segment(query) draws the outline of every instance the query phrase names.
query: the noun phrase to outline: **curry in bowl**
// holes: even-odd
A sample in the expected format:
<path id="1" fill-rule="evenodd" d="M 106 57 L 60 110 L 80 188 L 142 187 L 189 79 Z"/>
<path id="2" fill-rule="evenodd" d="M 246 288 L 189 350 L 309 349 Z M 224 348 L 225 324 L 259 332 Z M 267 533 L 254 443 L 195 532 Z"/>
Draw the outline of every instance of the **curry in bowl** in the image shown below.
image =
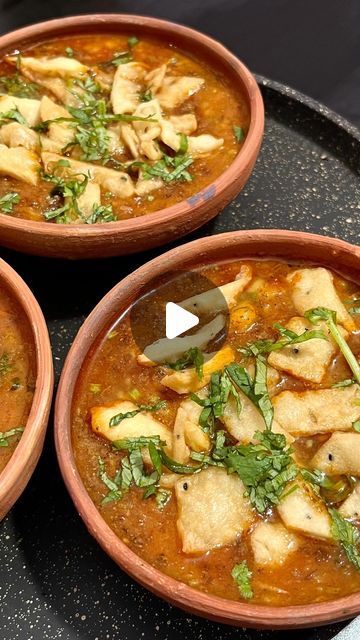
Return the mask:
<path id="1" fill-rule="evenodd" d="M 172 46 L 151 38 L 100 33 L 90 35 L 64 36 L 5 55 L 0 64 L 0 213 L 31 220 L 65 224 L 102 223 L 142 216 L 194 197 L 228 168 L 241 148 L 249 125 L 249 109 L 242 96 L 218 70 Z"/>
<path id="2" fill-rule="evenodd" d="M 0 420 L 0 473 L 2 472 L 10 459 L 21 437 L 29 415 L 32 404 L 35 387 L 36 375 L 36 361 L 35 348 L 31 328 L 23 311 L 4 286 L 0 284 L 0 403 L 1 407 Z"/>
<path id="3" fill-rule="evenodd" d="M 72 413 L 72 442 L 77 467 L 86 490 L 108 525 L 136 554 L 163 573 L 203 592 L 232 600 L 275 606 L 306 604 L 336 599 L 360 590 L 360 533 L 357 527 L 360 517 L 360 364 L 360 316 L 359 287 L 323 266 L 249 260 L 206 266 L 200 270 L 223 294 L 229 313 L 227 339 L 218 345 L 226 323 L 225 310 L 211 303 L 215 298 L 209 293 L 180 300 L 181 282 L 171 281 L 170 289 L 178 304 L 201 315 L 202 325 L 187 336 L 173 340 L 173 351 L 164 346 L 164 360 L 151 358 L 157 343 L 141 351 L 132 337 L 129 309 L 99 339 L 89 354 L 78 379 Z"/>

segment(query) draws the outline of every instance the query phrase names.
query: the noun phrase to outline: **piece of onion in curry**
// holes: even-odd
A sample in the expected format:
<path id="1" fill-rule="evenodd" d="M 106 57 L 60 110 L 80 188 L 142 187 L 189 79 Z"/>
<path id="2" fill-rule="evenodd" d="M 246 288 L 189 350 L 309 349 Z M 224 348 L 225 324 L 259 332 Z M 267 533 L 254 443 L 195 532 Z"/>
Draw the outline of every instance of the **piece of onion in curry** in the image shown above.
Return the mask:
<path id="1" fill-rule="evenodd" d="M 35 349 L 31 330 L 22 310 L 4 287 L 0 284 L 0 404 L 1 408 L 0 415 L 0 474 L 10 459 L 21 437 L 30 412 L 35 385 Z"/>
<path id="2" fill-rule="evenodd" d="M 217 286 L 221 286 L 229 307 L 230 320 L 225 343 L 216 350 L 213 331 L 204 345 L 204 332 L 220 316 L 216 331 L 221 332 L 224 325 L 219 309 L 213 309 L 203 297 L 200 303 L 202 326 L 191 331 L 191 348 L 181 355 L 166 351 L 166 362 L 158 364 L 143 354 L 133 340 L 128 312 L 100 338 L 84 366 L 78 382 L 73 410 L 72 436 L 77 466 L 89 495 L 113 531 L 142 558 L 166 574 L 200 590 L 226 598 L 279 606 L 325 601 L 360 590 L 360 452 L 360 314 L 359 287 L 322 267 L 252 260 L 204 267 L 200 271 Z M 170 283 L 171 298 L 181 305 L 181 276 Z"/>
<path id="3" fill-rule="evenodd" d="M 103 223 L 140 216 L 175 204 L 196 194 L 216 179 L 232 162 L 241 148 L 249 125 L 249 112 L 245 100 L 216 69 L 168 44 L 148 38 L 110 34 L 94 34 L 59 38 L 5 55 L 0 62 L 0 213 L 33 220 L 61 223 Z"/>

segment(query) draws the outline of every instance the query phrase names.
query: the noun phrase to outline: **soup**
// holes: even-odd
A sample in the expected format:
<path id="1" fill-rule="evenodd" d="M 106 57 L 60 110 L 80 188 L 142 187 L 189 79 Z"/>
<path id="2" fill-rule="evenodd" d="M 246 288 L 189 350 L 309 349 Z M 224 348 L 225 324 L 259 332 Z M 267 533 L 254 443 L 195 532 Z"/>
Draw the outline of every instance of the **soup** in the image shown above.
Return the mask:
<path id="1" fill-rule="evenodd" d="M 9 295 L 6 289 L 0 283 L 0 404 L 1 408 L 0 417 L 0 474 L 10 459 L 20 439 L 30 412 L 34 392 L 36 376 L 35 363 L 35 351 L 31 329 L 21 308 Z"/>
<path id="2" fill-rule="evenodd" d="M 109 526 L 136 554 L 164 573 L 199 590 L 228 599 L 278 606 L 313 603 L 334 599 L 360 590 L 360 533 L 356 525 L 360 520 L 360 365 L 360 315 L 359 287 L 321 266 L 250 260 L 206 266 L 200 270 L 221 292 L 230 313 L 226 324 L 226 309 L 208 292 L 183 300 L 181 277 L 159 285 L 159 290 L 190 312 L 197 311 L 202 322 L 183 338 L 161 343 L 163 358 L 159 357 L 159 343 L 150 345 L 154 337 L 145 317 L 143 331 L 149 346 L 140 348 L 134 341 L 129 309 L 99 338 L 83 365 L 77 385 L 72 417 L 72 440 L 77 466 L 87 492 Z"/>
<path id="3" fill-rule="evenodd" d="M 215 180 L 232 162 L 241 148 L 249 126 L 249 111 L 244 99 L 216 69 L 171 45 L 145 37 L 117 35 L 108 33 L 62 37 L 4 56 L 0 63 L 0 212 L 25 219 L 58 223 L 102 223 L 136 217 L 168 207 L 191 197 Z"/>

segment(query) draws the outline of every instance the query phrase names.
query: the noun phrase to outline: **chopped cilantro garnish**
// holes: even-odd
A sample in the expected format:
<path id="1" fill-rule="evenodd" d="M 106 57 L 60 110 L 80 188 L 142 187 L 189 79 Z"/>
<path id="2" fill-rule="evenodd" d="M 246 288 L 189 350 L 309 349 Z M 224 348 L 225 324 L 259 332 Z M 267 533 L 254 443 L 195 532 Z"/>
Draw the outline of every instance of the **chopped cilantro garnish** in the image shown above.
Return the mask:
<path id="1" fill-rule="evenodd" d="M 196 347 L 190 349 L 179 359 L 173 363 L 167 363 L 170 368 L 176 371 L 182 370 L 194 364 L 199 381 L 203 378 L 203 371 L 204 357 L 201 351 Z"/>
<path id="2" fill-rule="evenodd" d="M 153 405 L 140 404 L 136 410 L 131 411 L 124 413 L 119 413 L 112 417 L 109 423 L 109 427 L 114 427 L 118 425 L 122 420 L 135 417 L 135 416 L 144 411 L 153 412 L 160 410 L 166 407 L 166 401 L 160 401 Z"/>
<path id="3" fill-rule="evenodd" d="M 148 102 L 152 100 L 154 98 L 150 89 L 149 89 L 145 91 L 140 93 L 139 96 L 139 100 L 142 102 Z"/>
<path id="4" fill-rule="evenodd" d="M 136 36 L 132 36 L 128 38 L 128 45 L 130 48 L 135 46 L 139 43 L 139 39 Z"/>
<path id="5" fill-rule="evenodd" d="M 337 325 L 337 315 L 335 311 L 322 307 L 318 307 L 305 312 L 304 316 L 312 323 L 317 324 L 320 320 L 325 321 L 331 335 L 341 351 L 347 362 L 358 384 L 360 384 L 360 365 L 357 360 L 339 329 Z"/>
<path id="6" fill-rule="evenodd" d="M 192 392 L 190 397 L 198 404 L 203 407 L 202 411 L 199 418 L 199 423 L 203 430 L 213 435 L 215 428 L 215 421 L 223 415 L 229 396 L 233 396 L 236 402 L 239 414 L 241 410 L 241 401 L 237 390 L 231 380 L 227 370 L 213 373 L 211 377 L 208 397 L 202 398 Z"/>
<path id="7" fill-rule="evenodd" d="M 0 376 L 7 374 L 12 369 L 8 354 L 4 352 L 0 358 Z"/>
<path id="8" fill-rule="evenodd" d="M 93 209 L 91 215 L 84 219 L 87 224 L 103 223 L 112 222 L 117 220 L 113 212 L 112 204 L 106 205 L 94 204 Z"/>
<path id="9" fill-rule="evenodd" d="M 360 533 L 356 527 L 342 517 L 336 509 L 329 509 L 332 520 L 332 533 L 335 540 L 339 541 L 348 559 L 355 567 L 360 572 L 360 554 L 359 550 L 360 538 Z"/>
<path id="10" fill-rule="evenodd" d="M 58 195 L 67 200 L 64 205 L 57 209 L 45 211 L 44 216 L 47 221 L 55 219 L 57 223 L 65 223 L 70 222 L 69 214 L 73 212 L 79 217 L 83 217 L 78 205 L 78 199 L 84 192 L 88 183 L 89 177 L 84 174 L 75 174 L 72 179 L 65 179 L 64 177 L 53 174 L 43 173 L 41 178 L 54 184 L 51 195 Z M 60 168 L 69 166 L 69 161 L 62 160 L 57 163 L 54 171 Z M 82 178 L 78 181 L 76 177 Z"/>
<path id="11" fill-rule="evenodd" d="M 274 411 L 269 395 L 267 387 L 267 367 L 265 359 L 261 355 L 257 355 L 255 363 L 255 375 L 253 380 L 245 368 L 235 363 L 228 365 L 225 370 L 231 380 L 251 401 L 258 409 L 263 417 L 267 429 L 271 429 Z"/>
<path id="12" fill-rule="evenodd" d="M 74 50 L 70 47 L 66 47 L 65 49 L 65 53 L 68 58 L 73 58 L 74 54 Z"/>
<path id="13" fill-rule="evenodd" d="M 243 128 L 239 126 L 234 125 L 233 128 L 234 135 L 236 140 L 238 143 L 243 141 L 245 137 L 245 134 Z"/>
<path id="14" fill-rule="evenodd" d="M 9 110 L 8 112 L 4 112 L 0 114 L 0 127 L 6 124 L 10 121 L 14 121 L 20 123 L 18 124 L 27 125 L 27 121 L 26 120 L 22 115 L 16 106 L 14 108 Z"/>
<path id="15" fill-rule="evenodd" d="M 252 573 L 249 569 L 246 561 L 245 560 L 240 563 L 235 565 L 234 566 L 231 573 L 232 578 L 234 579 L 239 589 L 241 596 L 246 599 L 250 599 L 253 597 L 253 593 L 251 585 L 251 581 Z"/>
<path id="16" fill-rule="evenodd" d="M 275 341 L 266 339 L 256 341 L 244 347 L 237 348 L 239 352 L 248 357 L 256 356 L 262 354 L 269 353 L 273 351 L 277 351 L 292 345 L 299 344 L 312 339 L 328 339 L 322 330 L 306 330 L 301 334 L 299 335 L 292 331 L 283 327 L 281 324 L 277 323 L 273 327 L 278 330 L 281 336 L 279 340 Z"/>
<path id="17" fill-rule="evenodd" d="M 20 197 L 18 193 L 14 192 L 9 192 L 0 198 L 0 210 L 4 213 L 11 213 L 14 205 L 19 203 L 20 201 Z"/>
<path id="18" fill-rule="evenodd" d="M 8 447 L 9 445 L 9 438 L 22 434 L 24 430 L 24 428 L 20 427 L 18 428 L 12 429 L 5 432 L 0 432 L 0 447 Z"/>

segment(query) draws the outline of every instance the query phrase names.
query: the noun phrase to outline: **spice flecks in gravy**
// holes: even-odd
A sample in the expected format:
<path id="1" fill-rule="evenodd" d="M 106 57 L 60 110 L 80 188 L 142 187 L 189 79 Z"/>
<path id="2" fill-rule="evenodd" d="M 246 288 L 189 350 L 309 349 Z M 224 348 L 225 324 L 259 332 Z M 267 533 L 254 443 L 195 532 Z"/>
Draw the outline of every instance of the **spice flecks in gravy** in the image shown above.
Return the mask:
<path id="1" fill-rule="evenodd" d="M 346 541 L 336 526 L 336 517 L 356 535 L 356 517 L 351 517 L 348 499 L 355 496 L 360 469 L 347 468 L 346 455 L 348 438 L 360 438 L 355 426 L 360 417 L 359 390 L 342 350 L 331 340 L 325 319 L 310 323 L 306 300 L 311 298 L 311 308 L 325 308 L 324 299 L 337 307 L 337 328 L 358 361 L 360 317 L 356 312 L 359 287 L 330 271 L 310 265 L 289 265 L 281 262 L 252 260 L 207 266 L 200 271 L 218 286 L 235 281 L 240 272 L 243 283 L 231 304 L 227 342 L 209 362 L 217 359 L 218 370 L 211 373 L 206 355 L 202 364 L 197 351 L 167 365 L 148 366 L 133 340 L 128 314 L 101 336 L 89 355 L 79 377 L 73 409 L 72 437 L 77 466 L 89 495 L 110 527 L 133 551 L 162 572 L 201 591 L 234 600 L 248 598 L 252 602 L 276 606 L 315 603 L 354 593 L 360 589 L 360 573 L 346 555 Z M 277 494 L 277 486 L 258 482 L 254 492 L 243 466 L 244 455 L 254 475 L 254 460 L 277 461 L 286 475 Z M 139 446 L 131 460 L 130 438 L 150 435 L 154 420 L 167 447 L 156 446 L 162 470 L 152 494 L 150 477 L 159 459 Z M 211 415 L 204 416 L 204 397 L 214 401 L 216 383 L 222 385 L 223 395 L 217 395 L 217 414 L 211 426 Z M 272 441 L 263 441 L 264 459 L 259 452 L 259 430 L 268 437 L 265 426 L 273 407 Z M 188 412 L 187 425 L 182 430 L 181 413 L 189 410 L 197 412 L 195 422 Z M 330 465 L 326 449 L 339 434 Z M 257 380 L 257 397 L 246 389 L 245 369 L 250 386 Z M 210 528 L 217 545 L 212 548 L 206 529 Z M 200 406 L 184 388 L 185 384 L 200 399 Z M 201 465 L 203 469 L 192 475 L 187 468 Z M 122 477 L 119 481 L 120 461 L 126 459 Z M 268 481 L 279 473 L 266 470 Z M 264 362 L 267 370 L 266 385 L 262 374 Z M 207 506 L 201 504 L 201 495 L 206 496 Z M 223 432 L 225 440 L 219 441 L 219 432 Z M 215 527 L 217 513 L 223 514 Z M 144 433 L 135 432 L 139 423 Z M 182 437 L 186 448 L 178 447 Z M 203 354 L 211 351 L 211 347 L 202 349 Z M 229 380 L 236 390 L 229 391 Z M 300 419 L 293 421 L 294 410 Z M 221 496 L 215 491 L 221 485 Z"/>
<path id="2" fill-rule="evenodd" d="M 133 218 L 171 206 L 200 192 L 223 172 L 232 162 L 241 148 L 249 126 L 249 111 L 245 100 L 220 72 L 176 47 L 148 38 L 103 33 L 59 38 L 27 48 L 14 55 L 11 51 L 0 63 L 0 213 L 33 220 L 61 223 L 96 223 Z"/>

